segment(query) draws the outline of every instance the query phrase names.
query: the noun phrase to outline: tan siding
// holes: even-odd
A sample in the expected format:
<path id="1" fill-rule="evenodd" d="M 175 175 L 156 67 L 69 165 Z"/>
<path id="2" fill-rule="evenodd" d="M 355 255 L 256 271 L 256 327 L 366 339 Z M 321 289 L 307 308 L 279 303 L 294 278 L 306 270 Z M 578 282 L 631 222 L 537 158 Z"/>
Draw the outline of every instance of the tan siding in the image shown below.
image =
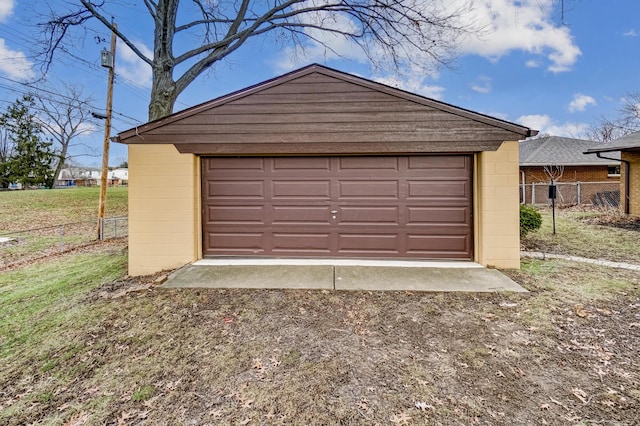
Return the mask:
<path id="1" fill-rule="evenodd" d="M 483 265 L 501 268 L 520 268 L 519 241 L 519 224 L 518 163 L 518 142 L 504 142 L 496 152 L 484 152 L 477 154 L 477 174 L 475 207 L 476 211 L 476 261 Z"/>
<path id="2" fill-rule="evenodd" d="M 629 184 L 630 188 L 629 207 L 629 212 L 631 215 L 640 216 L 640 153 L 634 152 L 626 152 L 622 151 L 622 159 L 627 161 L 630 163 L 630 173 Z M 621 185 L 621 200 L 624 200 L 625 195 L 624 180 L 625 173 L 629 173 L 625 164 L 622 168 Z M 623 207 L 624 209 L 624 203 L 621 203 Z"/>
<path id="3" fill-rule="evenodd" d="M 129 275 L 151 274 L 164 269 L 176 268 L 194 260 L 198 257 L 198 243 L 199 229 L 197 189 L 199 182 L 196 157 L 190 154 L 179 154 L 172 145 L 129 145 Z"/>

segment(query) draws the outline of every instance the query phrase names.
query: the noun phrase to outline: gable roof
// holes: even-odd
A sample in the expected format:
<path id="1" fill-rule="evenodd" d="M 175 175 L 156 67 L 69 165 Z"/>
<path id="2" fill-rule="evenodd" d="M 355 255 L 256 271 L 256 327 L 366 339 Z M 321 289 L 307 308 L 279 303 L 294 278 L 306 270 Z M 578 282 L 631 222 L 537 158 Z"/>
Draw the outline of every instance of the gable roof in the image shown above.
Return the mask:
<path id="1" fill-rule="evenodd" d="M 585 150 L 585 154 L 588 154 L 604 152 L 627 151 L 636 151 L 640 150 L 640 132 L 635 132 L 616 139 L 609 143 L 596 146 L 592 146 L 588 149 Z"/>
<path id="2" fill-rule="evenodd" d="M 587 149 L 593 146 L 595 142 L 590 140 L 576 139 L 554 136 L 550 136 L 534 139 L 526 140 L 520 142 L 520 166 L 543 166 L 552 164 L 557 165 L 585 166 L 594 165 L 618 165 L 619 161 L 599 158 L 583 154 Z"/>
<path id="3" fill-rule="evenodd" d="M 357 153 L 361 152 L 382 153 L 392 149 L 408 152 L 476 152 L 496 149 L 505 140 L 518 140 L 538 133 L 524 126 L 471 111 L 316 64 L 314 64 L 122 132 L 112 139 L 117 142 L 132 144 L 163 143 L 174 144 L 179 151 L 200 154 L 222 154 L 280 152 L 287 146 L 297 146 L 298 152 L 319 153 Z M 389 113 L 386 105 L 394 105 L 393 120 L 385 122 L 375 119 L 376 114 Z M 347 111 L 350 116 L 364 118 L 347 122 L 343 119 Z M 307 114 L 302 120 L 301 111 Z"/>

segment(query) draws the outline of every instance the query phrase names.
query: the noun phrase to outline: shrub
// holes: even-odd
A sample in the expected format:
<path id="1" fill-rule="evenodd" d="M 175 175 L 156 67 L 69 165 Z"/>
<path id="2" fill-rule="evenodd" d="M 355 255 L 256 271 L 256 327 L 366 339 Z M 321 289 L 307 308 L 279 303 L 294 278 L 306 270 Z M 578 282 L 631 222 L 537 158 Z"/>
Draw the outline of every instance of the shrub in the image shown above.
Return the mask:
<path id="1" fill-rule="evenodd" d="M 541 226 L 542 222 L 542 217 L 540 213 L 533 207 L 529 205 L 520 205 L 520 237 L 525 237 L 529 232 L 538 230 Z"/>

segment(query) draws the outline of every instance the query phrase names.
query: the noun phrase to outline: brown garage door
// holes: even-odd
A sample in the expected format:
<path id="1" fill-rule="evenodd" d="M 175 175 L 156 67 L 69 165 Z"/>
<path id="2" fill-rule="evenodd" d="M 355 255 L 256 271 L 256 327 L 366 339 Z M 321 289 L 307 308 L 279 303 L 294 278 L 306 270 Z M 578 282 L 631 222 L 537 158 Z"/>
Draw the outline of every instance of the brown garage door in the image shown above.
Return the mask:
<path id="1" fill-rule="evenodd" d="M 468 259 L 472 256 L 472 234 L 471 217 L 472 203 L 471 156 L 421 156 L 303 157 L 202 157 L 203 249 L 205 256 L 235 255 L 353 257 L 459 258 Z"/>

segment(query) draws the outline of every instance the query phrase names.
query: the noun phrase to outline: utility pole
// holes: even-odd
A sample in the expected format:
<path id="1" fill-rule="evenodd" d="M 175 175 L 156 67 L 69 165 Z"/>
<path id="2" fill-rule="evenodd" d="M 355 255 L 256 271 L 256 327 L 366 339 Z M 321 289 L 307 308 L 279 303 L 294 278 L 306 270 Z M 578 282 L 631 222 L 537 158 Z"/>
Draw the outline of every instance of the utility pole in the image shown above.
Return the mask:
<path id="1" fill-rule="evenodd" d="M 107 182 L 109 155 L 110 137 L 112 114 L 113 90 L 113 86 L 115 71 L 116 37 L 115 31 L 112 31 L 111 40 L 110 51 L 103 50 L 101 60 L 101 66 L 109 68 L 108 77 L 107 99 L 106 110 L 105 130 L 104 135 L 102 166 L 97 228 L 98 238 L 102 239 L 102 223 L 105 216 L 107 189 Z M 117 29 L 117 24 L 113 23 L 114 28 Z"/>

